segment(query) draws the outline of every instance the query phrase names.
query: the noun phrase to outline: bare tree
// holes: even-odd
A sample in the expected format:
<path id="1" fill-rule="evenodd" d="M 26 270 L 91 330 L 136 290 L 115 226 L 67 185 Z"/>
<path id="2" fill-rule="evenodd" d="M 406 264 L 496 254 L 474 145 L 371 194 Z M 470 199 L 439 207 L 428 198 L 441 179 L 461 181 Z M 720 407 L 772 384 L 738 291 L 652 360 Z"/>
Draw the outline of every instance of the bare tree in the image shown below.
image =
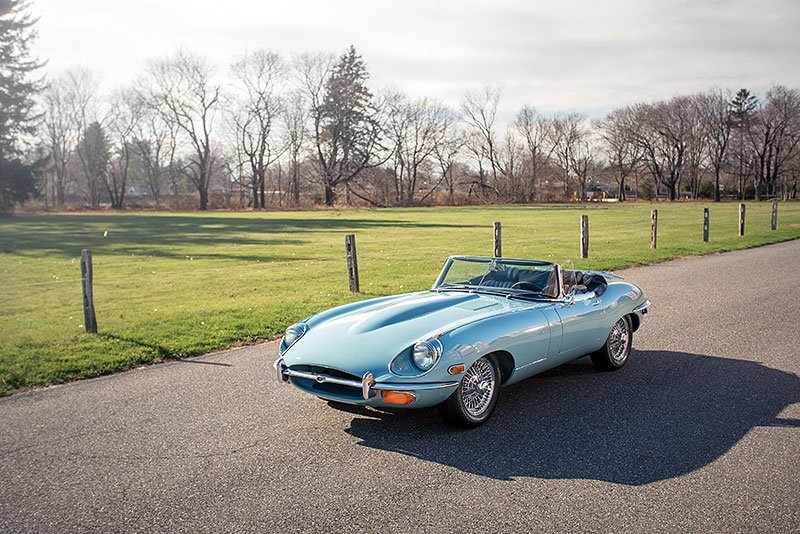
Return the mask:
<path id="1" fill-rule="evenodd" d="M 800 152 L 795 152 L 791 158 L 786 161 L 782 182 L 782 196 L 783 200 L 798 199 L 798 181 L 800 181 Z M 800 130 L 800 121 L 795 126 L 795 131 Z"/>
<path id="2" fill-rule="evenodd" d="M 589 133 L 585 126 L 586 119 L 584 115 L 578 113 L 559 114 L 553 118 L 549 129 L 549 137 L 552 154 L 561 169 L 560 179 L 563 184 L 565 195 L 569 195 L 570 187 L 574 182 L 576 186 L 576 191 L 581 201 L 586 200 L 586 189 L 589 165 L 592 158 L 588 140 Z"/>
<path id="3" fill-rule="evenodd" d="M 634 173 L 642 161 L 642 150 L 640 144 L 636 143 L 632 134 L 636 124 L 634 112 L 630 107 L 624 107 L 611 111 L 606 118 L 594 122 L 595 128 L 603 142 L 603 151 L 609 167 L 618 186 L 618 200 L 626 201 L 626 179 Z"/>
<path id="4" fill-rule="evenodd" d="M 525 106 L 516 115 L 514 126 L 524 141 L 527 151 L 525 174 L 527 178 L 525 188 L 525 202 L 533 202 L 536 197 L 536 190 L 542 173 L 546 167 L 552 152 L 552 147 L 548 147 L 547 142 L 550 126 L 550 122 L 542 116 L 533 107 Z"/>
<path id="5" fill-rule="evenodd" d="M 144 183 L 158 206 L 170 187 L 174 203 L 189 202 L 192 186 L 199 193 L 199 209 L 207 209 L 211 182 L 225 193 L 224 206 L 249 204 L 258 210 L 270 202 L 300 204 L 301 192 L 321 186 L 325 205 L 332 206 L 340 194 L 348 205 L 355 197 L 374 205 L 414 205 L 432 198 L 456 204 L 462 191 L 469 200 L 524 202 L 558 199 L 574 195 L 584 201 L 595 178 L 618 184 L 618 200 L 625 200 L 629 182 L 642 187 L 674 200 L 688 192 L 693 198 L 710 193 L 712 181 L 715 200 L 720 200 L 722 191 L 737 189 L 742 196 L 795 197 L 800 171 L 800 91 L 775 85 L 760 102 L 744 88 L 733 97 L 719 89 L 622 107 L 589 124 L 582 114 L 570 113 L 544 117 L 531 107 L 524 106 L 507 129 L 497 125 L 502 88 L 490 85 L 463 94 L 458 115 L 434 100 L 372 90 L 366 63 L 352 46 L 341 57 L 307 52 L 294 61 L 290 73 L 277 54 L 261 50 L 240 56 L 231 66 L 224 95 L 209 63 L 186 50 L 152 64 L 136 89 L 123 95 L 100 95 L 92 73 L 76 68 L 53 80 L 42 94 L 39 154 L 51 156 L 44 187 L 53 206 L 60 206 L 80 192 L 94 208 L 108 196 L 113 208 L 122 209 L 130 187 Z M 217 130 L 214 123 L 221 108 L 230 120 Z"/>
<path id="6" fill-rule="evenodd" d="M 181 174 L 177 169 L 176 159 L 177 145 L 177 129 L 173 122 L 165 121 L 162 114 L 149 105 L 146 96 L 138 93 L 128 95 L 132 100 L 131 105 L 136 118 L 132 135 L 132 141 L 143 168 L 146 186 L 154 200 L 156 207 L 160 207 L 162 192 L 167 178 L 172 186 L 172 194 L 177 195 L 177 178 Z"/>
<path id="7" fill-rule="evenodd" d="M 81 187 L 92 208 L 98 208 L 100 200 L 99 194 L 102 181 L 107 172 L 108 148 L 108 142 L 105 132 L 104 125 L 105 119 L 100 116 L 97 91 L 98 83 L 93 73 L 85 69 L 77 69 L 70 78 L 70 87 L 72 91 L 69 100 L 72 107 L 71 114 L 75 130 L 79 136 L 79 140 L 75 152 L 78 158 L 82 172 L 82 178 Z"/>
<path id="8" fill-rule="evenodd" d="M 648 171 L 654 179 L 656 186 L 656 195 L 661 186 L 665 187 L 670 200 L 676 200 L 683 180 L 691 127 L 686 111 L 691 105 L 690 96 L 676 96 L 667 101 L 661 101 L 651 104 L 637 104 L 631 107 L 636 117 L 636 123 L 631 132 L 633 138 L 642 150 Z"/>
<path id="9" fill-rule="evenodd" d="M 691 198 L 695 199 L 699 198 L 704 174 L 708 166 L 708 148 L 710 132 L 704 120 L 705 112 L 703 103 L 704 95 L 700 93 L 687 95 L 689 104 L 683 111 L 687 120 L 687 146 L 684 172 Z"/>
<path id="10" fill-rule="evenodd" d="M 438 102 L 424 98 L 412 100 L 402 94 L 393 99 L 389 125 L 389 136 L 394 146 L 393 157 L 397 202 L 404 205 L 414 205 L 415 195 L 419 189 L 423 169 L 428 170 L 431 166 L 437 150 L 444 142 L 455 121 L 455 116 L 450 109 Z M 427 198 L 440 183 L 442 179 L 430 184 L 421 200 Z"/>
<path id="11" fill-rule="evenodd" d="M 732 109 L 730 103 L 730 96 L 725 94 L 719 89 L 713 89 L 695 96 L 702 128 L 704 129 L 707 142 L 707 160 L 714 173 L 715 183 L 714 198 L 715 202 L 721 201 L 720 182 L 722 172 L 728 161 L 728 154 L 730 145 L 732 128 Z"/>
<path id="12" fill-rule="evenodd" d="M 464 132 L 460 130 L 454 125 L 434 149 L 434 154 L 439 169 L 441 182 L 447 185 L 448 200 L 451 205 L 455 203 L 455 192 L 459 182 L 456 169 L 464 144 Z"/>
<path id="13" fill-rule="evenodd" d="M 261 50 L 243 56 L 232 65 L 231 72 L 236 83 L 233 109 L 230 111 L 239 151 L 244 155 L 250 171 L 250 183 L 254 209 L 261 209 L 265 207 L 265 180 L 268 167 L 279 158 L 285 149 L 275 138 L 274 125 L 284 110 L 283 87 L 286 76 L 286 67 L 277 53 Z"/>
<path id="14" fill-rule="evenodd" d="M 295 57 L 293 63 L 294 71 L 298 87 L 308 115 L 307 119 L 311 124 L 307 129 L 310 141 L 314 145 L 313 152 L 313 159 L 317 160 L 319 152 L 319 146 L 322 142 L 322 110 L 325 94 L 325 86 L 334 65 L 335 58 L 332 54 L 307 52 Z M 325 188 L 323 177 L 317 176 L 316 180 Z M 298 156 L 300 148 L 295 146 Z"/>
<path id="15" fill-rule="evenodd" d="M 97 120 L 96 92 L 97 82 L 91 71 L 80 68 L 68 70 L 61 76 L 50 83 L 43 96 L 43 125 L 52 163 L 52 197 L 56 206 L 63 206 L 70 183 L 75 182 L 77 178 L 70 173 L 70 162 L 74 154 L 78 156 L 83 170 L 83 183 L 80 184 L 92 206 L 96 206 L 99 200 L 96 194 L 97 188 L 93 187 L 92 178 L 87 176 L 85 162 L 81 159 L 82 153 L 77 149 L 89 123 Z"/>
<path id="16" fill-rule="evenodd" d="M 308 133 L 307 129 L 308 113 L 303 92 L 295 89 L 288 94 L 288 104 L 283 115 L 286 146 L 289 158 L 289 192 L 293 205 L 298 205 L 300 201 L 300 180 L 302 157 Z"/>
<path id="17" fill-rule="evenodd" d="M 506 131 L 498 152 L 504 172 L 502 181 L 498 185 L 501 195 L 510 202 L 519 203 L 527 202 L 529 196 L 527 184 L 525 184 L 525 157 L 526 151 L 524 144 L 516 134 L 516 130 L 510 126 Z"/>
<path id="18" fill-rule="evenodd" d="M 756 191 L 756 200 L 760 200 L 763 194 L 776 195 L 776 187 L 787 162 L 791 160 L 800 148 L 800 132 L 796 129 L 800 116 L 800 91 L 782 86 L 774 86 L 767 93 L 765 102 L 761 103 L 754 114 L 753 120 L 747 132 L 754 158 L 757 178 Z"/>
<path id="19" fill-rule="evenodd" d="M 108 128 L 112 136 L 112 156 L 108 171 L 102 175 L 102 180 L 108 194 L 113 209 L 122 209 L 128 182 L 128 177 L 132 156 L 136 148 L 134 141 L 134 133 L 139 119 L 133 94 L 124 91 L 120 91 L 113 95 L 110 102 L 110 111 L 108 119 Z"/>
<path id="20" fill-rule="evenodd" d="M 51 189 L 48 193 L 55 207 L 64 205 L 67 188 L 69 184 L 68 165 L 71 153 L 79 138 L 80 134 L 76 127 L 77 123 L 72 115 L 73 109 L 71 98 L 73 91 L 73 84 L 78 77 L 76 71 L 67 71 L 64 75 L 50 82 L 42 96 L 43 112 L 43 126 L 44 142 L 49 152 L 52 164 Z"/>
<path id="21" fill-rule="evenodd" d="M 491 184 L 487 180 L 487 162 L 491 169 L 489 158 L 489 150 L 484 136 L 478 131 L 473 129 L 470 131 L 465 132 L 463 147 L 464 152 L 472 159 L 477 166 L 477 174 L 476 178 L 468 181 L 469 185 L 468 196 L 471 198 L 476 191 L 485 201 L 487 193 L 493 192 L 496 200 L 500 198 L 500 193 L 497 187 L 497 181 Z"/>
<path id="22" fill-rule="evenodd" d="M 493 189 L 497 191 L 498 179 L 498 174 L 505 174 L 497 150 L 497 144 L 495 126 L 498 105 L 502 95 L 502 87 L 487 85 L 477 91 L 470 91 L 465 94 L 460 105 L 461 111 L 466 121 L 476 134 L 471 137 L 472 152 L 477 156 L 481 154 L 480 158 L 484 158 L 488 161 L 493 181 Z M 484 173 L 481 168 L 479 175 L 481 189 L 486 189 Z"/>
<path id="23" fill-rule="evenodd" d="M 213 169 L 213 158 L 211 134 L 214 120 L 219 106 L 221 87 L 213 79 L 213 69 L 205 59 L 183 50 L 172 57 L 154 62 L 149 67 L 150 80 L 147 88 L 148 100 L 164 121 L 169 123 L 180 132 L 187 143 L 192 155 L 187 175 L 194 185 L 199 195 L 199 210 L 206 210 L 208 206 L 208 191 Z"/>

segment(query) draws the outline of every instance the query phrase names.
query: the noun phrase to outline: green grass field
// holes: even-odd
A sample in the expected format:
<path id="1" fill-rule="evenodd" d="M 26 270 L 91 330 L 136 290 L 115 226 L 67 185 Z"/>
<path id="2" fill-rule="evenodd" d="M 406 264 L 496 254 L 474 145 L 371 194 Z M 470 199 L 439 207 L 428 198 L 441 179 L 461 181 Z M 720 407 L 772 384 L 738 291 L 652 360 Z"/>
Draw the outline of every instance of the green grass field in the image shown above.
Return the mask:
<path id="1" fill-rule="evenodd" d="M 0 303 L 0 395 L 26 387 L 98 375 L 146 363 L 196 354 L 279 334 L 289 324 L 314 312 L 355 299 L 425 289 L 433 282 L 445 258 L 451 254 L 492 254 L 492 221 L 503 222 L 503 255 L 574 262 L 575 268 L 616 269 L 678 257 L 749 247 L 800 237 L 800 203 L 780 204 L 778 231 L 770 231 L 770 204 L 748 204 L 746 237 L 737 237 L 737 204 L 659 204 L 659 249 L 649 249 L 651 204 L 442 208 L 260 213 L 148 214 L 144 213 L 29 215 L 0 219 Z M 83 334 L 79 257 L 83 247 L 93 251 L 98 335 Z M 354 296 L 347 289 L 343 235 L 356 233 L 362 293 Z M 590 259 L 578 260 L 579 216 L 590 214 Z M 711 242 L 702 243 L 702 207 L 711 208 Z"/>

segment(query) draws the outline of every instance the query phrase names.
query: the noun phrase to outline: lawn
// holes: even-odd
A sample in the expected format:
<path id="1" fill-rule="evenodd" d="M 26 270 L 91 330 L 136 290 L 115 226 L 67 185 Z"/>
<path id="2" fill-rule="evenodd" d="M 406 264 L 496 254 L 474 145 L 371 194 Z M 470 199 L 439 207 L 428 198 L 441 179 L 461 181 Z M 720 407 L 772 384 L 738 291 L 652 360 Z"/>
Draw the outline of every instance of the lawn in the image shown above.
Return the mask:
<path id="1" fill-rule="evenodd" d="M 770 204 L 748 203 L 746 237 L 737 237 L 737 204 L 659 204 L 659 249 L 650 250 L 650 205 L 519 206 L 256 213 L 148 213 L 23 215 L 0 219 L 0 395 L 26 387 L 98 375 L 146 363 L 197 354 L 280 334 L 287 325 L 320 310 L 356 299 L 425 289 L 433 282 L 445 258 L 451 254 L 492 254 L 492 221 L 503 222 L 503 255 L 574 262 L 575 267 L 611 270 L 683 256 L 743 248 L 800 237 L 800 203 L 780 204 L 778 231 L 770 231 Z M 93 250 L 98 335 L 83 333 L 79 259 L 83 247 Z M 356 233 L 362 293 L 357 296 L 348 292 L 343 235 Z M 590 259 L 578 260 L 579 214 L 590 214 Z M 702 243 L 702 212 L 705 205 L 711 208 L 711 242 Z M 275 355 L 265 354 L 265 368 Z"/>

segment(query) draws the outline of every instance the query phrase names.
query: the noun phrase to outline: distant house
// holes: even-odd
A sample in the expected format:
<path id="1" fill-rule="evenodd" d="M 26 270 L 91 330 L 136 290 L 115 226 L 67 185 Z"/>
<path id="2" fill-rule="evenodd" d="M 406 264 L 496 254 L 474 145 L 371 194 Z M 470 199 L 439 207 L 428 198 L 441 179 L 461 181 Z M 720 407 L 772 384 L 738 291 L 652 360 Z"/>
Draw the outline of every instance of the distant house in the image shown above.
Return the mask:
<path id="1" fill-rule="evenodd" d="M 587 200 L 594 201 L 601 201 L 606 200 L 609 196 L 609 187 L 605 184 L 595 182 L 591 182 L 587 187 Z"/>

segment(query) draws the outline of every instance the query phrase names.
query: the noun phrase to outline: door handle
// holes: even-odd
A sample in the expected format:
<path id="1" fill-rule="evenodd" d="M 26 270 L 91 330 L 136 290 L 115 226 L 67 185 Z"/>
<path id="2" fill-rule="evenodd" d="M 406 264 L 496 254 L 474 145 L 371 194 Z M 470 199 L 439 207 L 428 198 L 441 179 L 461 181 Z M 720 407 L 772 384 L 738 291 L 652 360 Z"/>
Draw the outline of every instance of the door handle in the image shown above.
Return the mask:
<path id="1" fill-rule="evenodd" d="M 601 300 L 598 299 L 598 300 L 593 301 L 591 304 L 592 307 L 597 306 L 601 304 Z"/>

